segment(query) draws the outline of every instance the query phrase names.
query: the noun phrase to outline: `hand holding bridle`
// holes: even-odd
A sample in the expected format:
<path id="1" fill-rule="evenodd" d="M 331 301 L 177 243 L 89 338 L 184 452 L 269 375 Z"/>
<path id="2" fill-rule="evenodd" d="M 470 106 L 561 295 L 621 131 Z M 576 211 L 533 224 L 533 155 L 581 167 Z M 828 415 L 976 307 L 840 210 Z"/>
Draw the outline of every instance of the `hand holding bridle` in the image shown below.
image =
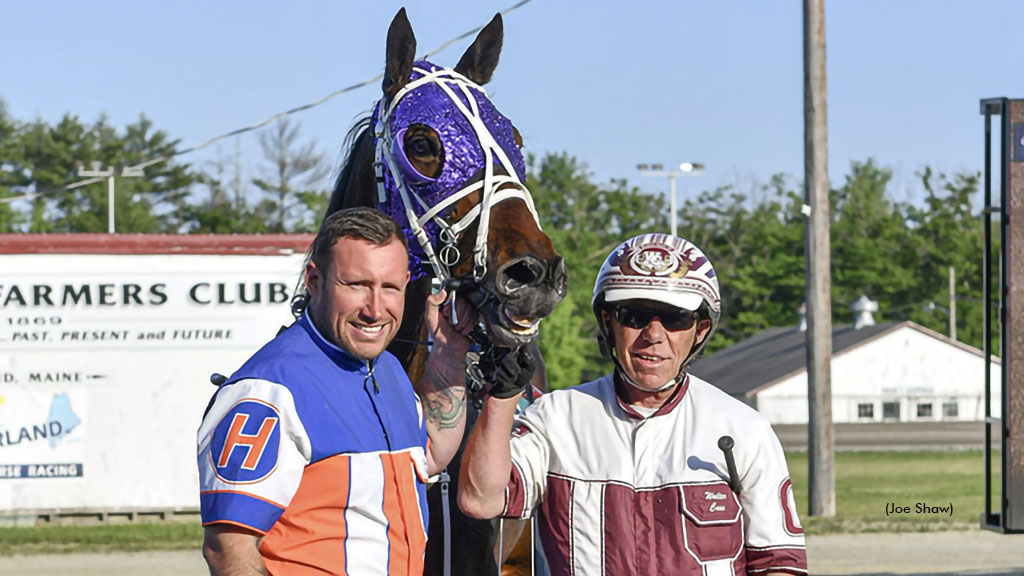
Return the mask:
<path id="1" fill-rule="evenodd" d="M 504 399 L 511 398 L 523 392 L 538 367 L 538 359 L 533 346 L 521 346 L 517 348 L 507 348 L 495 347 L 488 350 L 480 357 L 479 366 L 486 382 L 494 383 L 489 392 L 492 397 Z"/>

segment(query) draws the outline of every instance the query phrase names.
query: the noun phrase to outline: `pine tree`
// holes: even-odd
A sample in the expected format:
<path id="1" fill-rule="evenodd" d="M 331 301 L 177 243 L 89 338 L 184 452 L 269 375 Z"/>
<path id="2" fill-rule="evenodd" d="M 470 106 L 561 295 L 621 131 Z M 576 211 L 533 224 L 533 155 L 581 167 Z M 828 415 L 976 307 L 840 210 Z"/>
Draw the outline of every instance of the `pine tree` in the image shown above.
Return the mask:
<path id="1" fill-rule="evenodd" d="M 314 231 L 326 208 L 327 190 L 321 186 L 329 170 L 323 158 L 316 150 L 314 142 L 298 145 L 300 127 L 287 120 L 280 120 L 270 129 L 260 134 L 260 142 L 266 166 L 263 178 L 254 179 L 253 184 L 267 196 L 256 207 L 268 217 L 269 231 L 280 233 L 294 231 Z"/>

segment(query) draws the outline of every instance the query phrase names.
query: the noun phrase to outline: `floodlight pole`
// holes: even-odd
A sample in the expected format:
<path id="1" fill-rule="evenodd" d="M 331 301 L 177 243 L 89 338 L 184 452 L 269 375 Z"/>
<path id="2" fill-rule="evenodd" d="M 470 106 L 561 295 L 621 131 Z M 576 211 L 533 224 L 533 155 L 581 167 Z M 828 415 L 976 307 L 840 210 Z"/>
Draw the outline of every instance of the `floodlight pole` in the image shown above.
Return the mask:
<path id="1" fill-rule="evenodd" d="M 705 166 L 703 163 L 693 162 L 684 162 L 679 165 L 679 170 L 664 170 L 662 164 L 638 164 L 637 167 L 642 176 L 657 177 L 669 177 L 670 215 L 670 228 L 672 236 L 678 236 L 677 231 L 677 211 L 676 188 L 676 178 L 679 176 L 697 176 L 702 174 Z"/>
<path id="2" fill-rule="evenodd" d="M 115 234 L 115 175 L 117 175 L 117 169 L 112 166 L 103 171 L 99 169 L 100 163 L 94 162 L 92 166 L 93 170 L 86 170 L 80 167 L 78 173 L 78 177 L 95 178 L 107 178 L 108 184 L 108 234 Z M 127 167 L 120 170 L 120 177 L 140 177 L 144 176 L 144 171 L 140 169 Z"/>
<path id="3" fill-rule="evenodd" d="M 678 236 L 677 231 L 677 211 L 676 188 L 676 178 L 677 174 L 674 171 L 669 174 L 670 190 L 670 212 L 671 214 L 670 225 L 671 236 Z"/>

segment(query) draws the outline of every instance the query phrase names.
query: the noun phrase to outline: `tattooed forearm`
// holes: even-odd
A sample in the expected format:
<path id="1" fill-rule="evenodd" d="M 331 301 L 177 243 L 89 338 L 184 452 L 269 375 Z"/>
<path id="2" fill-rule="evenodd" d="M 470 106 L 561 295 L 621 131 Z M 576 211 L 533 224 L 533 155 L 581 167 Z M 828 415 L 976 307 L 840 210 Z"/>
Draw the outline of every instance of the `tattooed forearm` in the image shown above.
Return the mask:
<path id="1" fill-rule="evenodd" d="M 440 349 L 436 345 L 429 357 L 423 372 L 414 386 L 419 397 L 427 435 L 430 441 L 427 446 L 428 471 L 431 475 L 439 473 L 451 460 L 456 453 L 463 437 L 467 410 L 466 403 L 467 399 L 464 355 L 450 354 L 451 349 Z"/>
<path id="2" fill-rule="evenodd" d="M 465 393 L 455 395 L 450 388 L 438 392 L 424 398 L 424 409 L 426 419 L 439 429 L 457 428 L 464 416 L 465 410 Z"/>
<path id="3" fill-rule="evenodd" d="M 466 392 L 465 387 L 448 385 L 442 382 L 433 374 L 428 371 L 422 379 L 419 393 L 421 397 L 425 418 L 429 424 L 441 430 L 455 428 L 460 425 L 465 415 L 466 407 Z"/>

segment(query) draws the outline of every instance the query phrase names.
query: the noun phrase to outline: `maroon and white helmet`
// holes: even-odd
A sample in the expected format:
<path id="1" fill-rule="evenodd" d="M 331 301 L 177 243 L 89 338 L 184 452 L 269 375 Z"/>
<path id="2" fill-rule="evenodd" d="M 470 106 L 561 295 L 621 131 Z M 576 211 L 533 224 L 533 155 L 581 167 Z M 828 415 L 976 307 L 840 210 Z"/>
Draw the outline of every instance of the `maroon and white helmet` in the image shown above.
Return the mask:
<path id="1" fill-rule="evenodd" d="M 695 311 L 706 303 L 712 325 L 711 330 L 699 348 L 693 351 L 691 359 L 701 352 L 718 325 L 721 311 L 719 282 L 712 264 L 700 249 L 686 240 L 668 234 L 652 233 L 634 237 L 618 245 L 605 260 L 595 282 L 592 304 L 602 338 L 607 339 L 600 311 L 607 303 L 638 299 L 655 301 L 682 309 Z"/>

